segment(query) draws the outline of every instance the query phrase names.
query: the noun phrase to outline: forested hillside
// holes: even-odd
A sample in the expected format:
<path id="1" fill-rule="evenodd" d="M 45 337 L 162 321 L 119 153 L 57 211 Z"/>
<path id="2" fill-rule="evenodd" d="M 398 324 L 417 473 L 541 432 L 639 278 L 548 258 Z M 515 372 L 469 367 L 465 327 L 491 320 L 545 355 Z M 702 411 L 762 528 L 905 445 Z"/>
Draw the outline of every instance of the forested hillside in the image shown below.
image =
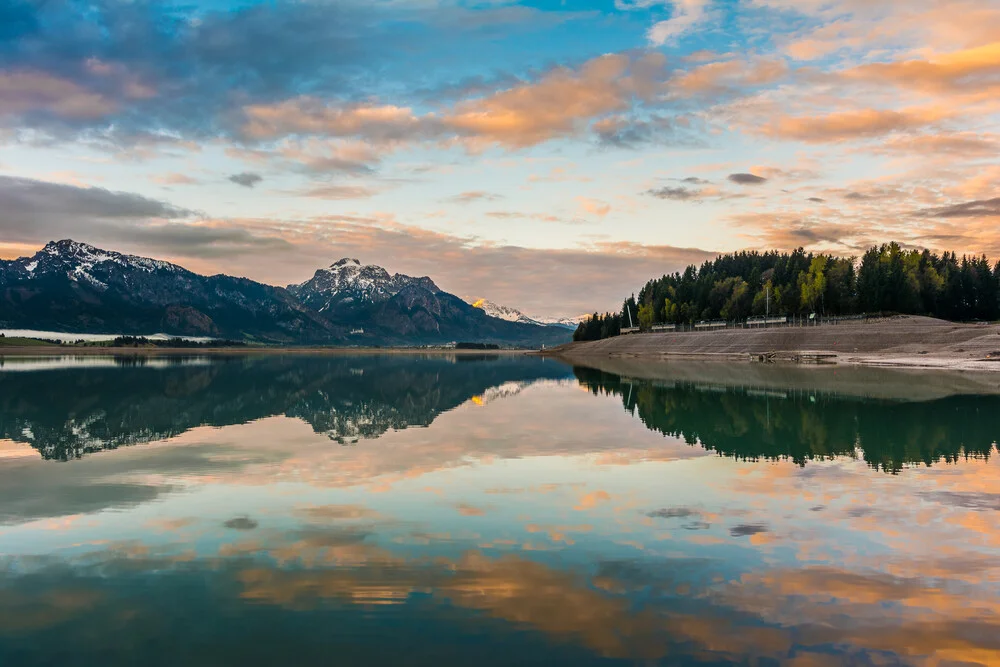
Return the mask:
<path id="1" fill-rule="evenodd" d="M 952 320 L 995 320 L 1000 318 L 1000 262 L 992 266 L 986 257 L 957 256 L 954 252 L 939 255 L 926 250 L 903 250 L 896 242 L 871 248 L 860 258 L 807 253 L 801 248 L 791 253 L 747 251 L 723 255 L 696 267 L 648 281 L 636 298 L 628 298 L 620 313 L 595 315 L 577 328 L 574 340 L 593 340 L 619 334 L 621 326 L 629 326 L 627 307 L 635 325 L 647 328 L 657 324 L 681 324 L 707 320 L 743 321 L 750 317 L 769 315 L 852 315 L 864 313 L 897 313 L 926 315 Z"/>

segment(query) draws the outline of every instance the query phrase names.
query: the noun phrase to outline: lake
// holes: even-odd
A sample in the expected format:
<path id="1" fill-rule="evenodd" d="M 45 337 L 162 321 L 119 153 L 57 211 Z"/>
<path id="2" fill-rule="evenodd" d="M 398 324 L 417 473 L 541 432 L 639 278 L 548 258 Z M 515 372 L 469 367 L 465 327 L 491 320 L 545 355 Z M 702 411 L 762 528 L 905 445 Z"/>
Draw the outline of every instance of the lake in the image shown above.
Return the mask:
<path id="1" fill-rule="evenodd" d="M 933 375 L 878 369 L 608 363 L 589 369 L 529 355 L 254 356 L 3 359 L 0 375 L 0 665 L 702 665 L 1000 665 L 1000 388 L 1000 376 Z"/>

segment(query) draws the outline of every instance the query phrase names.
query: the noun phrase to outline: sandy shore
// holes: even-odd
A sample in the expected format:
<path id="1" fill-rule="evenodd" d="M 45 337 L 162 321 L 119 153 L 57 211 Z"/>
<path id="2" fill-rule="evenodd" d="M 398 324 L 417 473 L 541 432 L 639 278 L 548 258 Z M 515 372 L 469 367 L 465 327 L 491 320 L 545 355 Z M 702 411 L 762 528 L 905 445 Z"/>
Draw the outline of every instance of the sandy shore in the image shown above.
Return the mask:
<path id="1" fill-rule="evenodd" d="M 767 355 L 777 361 L 821 361 L 829 364 L 991 372 L 1000 371 L 1000 324 L 963 324 L 923 317 L 901 316 L 872 322 L 854 322 L 805 328 L 790 327 L 760 330 L 736 329 L 706 332 L 642 334 L 615 337 L 599 341 L 572 343 L 552 349 L 548 354 L 572 363 L 588 363 L 597 358 L 626 358 L 668 360 L 712 360 L 730 362 L 751 362 Z"/>

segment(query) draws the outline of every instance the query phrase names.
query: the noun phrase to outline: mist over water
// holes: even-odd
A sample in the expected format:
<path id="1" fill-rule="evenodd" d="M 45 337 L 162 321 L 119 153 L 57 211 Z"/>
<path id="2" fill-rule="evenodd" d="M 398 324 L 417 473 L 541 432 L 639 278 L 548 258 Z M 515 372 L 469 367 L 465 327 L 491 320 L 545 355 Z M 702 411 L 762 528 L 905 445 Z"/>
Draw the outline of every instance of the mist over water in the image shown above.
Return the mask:
<path id="1" fill-rule="evenodd" d="M 839 373 L 678 366 L 653 378 L 580 367 L 530 356 L 332 356 L 264 355 L 219 358 L 63 360 L 37 366 L 9 357 L 0 371 L 0 664 L 147 665 L 290 664 L 833 664 L 993 664 L 1000 656 L 1000 465 L 1000 396 L 981 385 L 939 375 Z"/>

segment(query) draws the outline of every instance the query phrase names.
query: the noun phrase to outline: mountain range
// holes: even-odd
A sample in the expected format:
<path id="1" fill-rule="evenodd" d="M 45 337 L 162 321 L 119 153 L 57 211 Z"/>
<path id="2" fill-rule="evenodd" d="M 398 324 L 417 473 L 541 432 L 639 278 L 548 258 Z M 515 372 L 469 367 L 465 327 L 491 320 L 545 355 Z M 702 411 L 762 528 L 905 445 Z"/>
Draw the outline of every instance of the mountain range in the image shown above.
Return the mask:
<path id="1" fill-rule="evenodd" d="M 545 326 L 560 326 L 575 330 L 580 322 L 589 316 L 581 316 L 574 318 L 541 318 L 528 316 L 519 310 L 515 308 L 498 304 L 483 298 L 470 300 L 472 306 L 483 310 L 489 316 L 509 321 Z"/>
<path id="2" fill-rule="evenodd" d="M 493 316 L 438 288 L 431 278 L 389 274 L 384 268 L 345 258 L 317 271 L 310 280 L 284 288 L 226 275 L 203 276 L 167 262 L 104 250 L 71 240 L 51 242 L 31 257 L 0 261 L 0 328 L 9 328 L 96 333 L 138 334 L 163 333 L 181 336 L 200 336 L 282 344 L 414 345 L 464 341 L 537 346 L 564 342 L 569 339 L 568 329 L 534 322 L 512 321 Z"/>

